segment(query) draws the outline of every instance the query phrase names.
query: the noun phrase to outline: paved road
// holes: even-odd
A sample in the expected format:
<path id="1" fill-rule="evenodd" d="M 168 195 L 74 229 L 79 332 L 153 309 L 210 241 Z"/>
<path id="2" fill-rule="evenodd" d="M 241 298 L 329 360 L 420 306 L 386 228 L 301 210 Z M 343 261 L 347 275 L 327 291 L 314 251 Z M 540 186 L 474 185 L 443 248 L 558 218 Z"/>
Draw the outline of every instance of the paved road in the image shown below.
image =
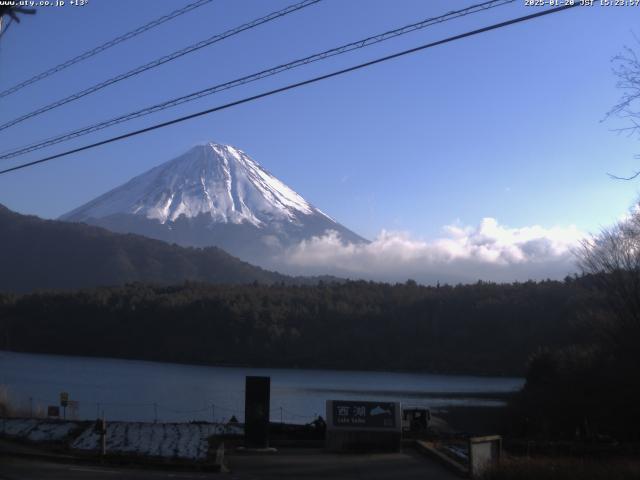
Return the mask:
<path id="1" fill-rule="evenodd" d="M 227 456 L 226 461 L 231 471 L 227 473 L 220 473 L 155 470 L 56 463 L 22 458 L 0 457 L 0 480 L 87 480 L 91 479 L 154 480 L 209 479 L 213 478 L 231 480 L 320 479 L 414 480 L 454 480 L 459 478 L 447 470 L 416 452 L 409 450 L 402 453 L 382 454 L 328 454 L 319 449 L 284 449 L 275 454 L 252 455 L 248 454 L 235 454 Z"/>
<path id="2" fill-rule="evenodd" d="M 173 472 L 152 470 L 94 466 L 55 463 L 19 458 L 0 457 L 0 480 L 92 480 L 96 479 L 139 480 L 177 480 L 222 478 L 214 473 L 188 472 Z"/>
<path id="3" fill-rule="evenodd" d="M 234 454 L 226 456 L 226 462 L 231 471 L 228 478 L 237 480 L 311 479 L 318 480 L 322 479 L 413 480 L 456 480 L 460 478 L 451 473 L 443 467 L 411 449 L 407 449 L 401 453 L 377 454 L 328 454 L 319 449 L 281 449 L 277 454 L 251 455 Z"/>

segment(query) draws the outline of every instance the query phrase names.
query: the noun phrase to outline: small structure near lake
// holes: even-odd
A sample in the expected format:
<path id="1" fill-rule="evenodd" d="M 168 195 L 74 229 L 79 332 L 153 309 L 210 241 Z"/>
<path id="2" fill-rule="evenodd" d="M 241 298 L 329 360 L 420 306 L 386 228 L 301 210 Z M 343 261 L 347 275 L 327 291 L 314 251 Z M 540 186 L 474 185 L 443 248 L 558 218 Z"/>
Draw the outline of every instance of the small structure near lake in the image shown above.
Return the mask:
<path id="1" fill-rule="evenodd" d="M 399 402 L 382 402 L 335 400 L 328 400 L 326 404 L 326 415 L 327 421 L 325 445 L 327 450 L 336 452 L 345 451 L 400 451 L 402 436 L 401 407 Z"/>
<path id="2" fill-rule="evenodd" d="M 269 430 L 270 408 L 270 377 L 251 376 L 247 376 L 245 386 L 245 437 L 246 447 L 256 449 L 265 449 L 269 447 Z"/>
<path id="3" fill-rule="evenodd" d="M 481 477 L 485 470 L 499 463 L 502 455 L 502 437 L 497 435 L 491 435 L 493 436 L 473 437 L 469 438 L 469 473 L 472 479 Z"/>
<path id="4" fill-rule="evenodd" d="M 403 408 L 402 411 L 403 432 L 425 433 L 428 428 L 429 422 L 431 419 L 431 411 L 427 408 L 424 407 L 420 408 Z"/>

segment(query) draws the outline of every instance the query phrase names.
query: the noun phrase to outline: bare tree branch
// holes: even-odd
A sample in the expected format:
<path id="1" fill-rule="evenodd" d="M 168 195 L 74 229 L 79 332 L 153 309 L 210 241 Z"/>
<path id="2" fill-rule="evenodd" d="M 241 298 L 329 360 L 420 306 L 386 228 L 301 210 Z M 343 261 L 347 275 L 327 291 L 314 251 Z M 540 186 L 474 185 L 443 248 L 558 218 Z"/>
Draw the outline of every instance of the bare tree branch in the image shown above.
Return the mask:
<path id="1" fill-rule="evenodd" d="M 610 343 L 617 347 L 637 349 L 638 341 L 640 341 L 640 208 L 635 208 L 629 218 L 608 229 L 603 230 L 600 234 L 582 242 L 579 254 L 579 264 L 583 273 L 592 275 L 596 283 L 605 295 L 611 314 L 610 321 L 603 323 L 602 331 Z"/>
<path id="2" fill-rule="evenodd" d="M 630 123 L 630 126 L 613 129 L 613 131 L 619 134 L 624 134 L 628 137 L 640 135 L 640 84 L 640 60 L 635 50 L 629 46 L 625 46 L 622 53 L 614 57 L 611 61 L 613 65 L 612 70 L 613 74 L 617 77 L 616 87 L 623 92 L 618 102 L 607 112 L 603 121 L 612 117 L 616 117 Z M 640 170 L 629 176 L 616 175 L 609 173 L 607 174 L 611 179 L 629 181 L 640 177 Z M 634 38 L 637 44 L 640 45 L 640 39 L 632 32 Z"/>

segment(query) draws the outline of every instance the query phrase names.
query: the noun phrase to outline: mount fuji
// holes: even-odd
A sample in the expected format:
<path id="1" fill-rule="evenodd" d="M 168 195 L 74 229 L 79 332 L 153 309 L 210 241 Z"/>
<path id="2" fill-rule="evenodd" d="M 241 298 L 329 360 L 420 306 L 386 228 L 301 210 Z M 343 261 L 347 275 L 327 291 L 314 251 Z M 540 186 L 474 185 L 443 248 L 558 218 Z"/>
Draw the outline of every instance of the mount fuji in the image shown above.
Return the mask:
<path id="1" fill-rule="evenodd" d="M 242 151 L 232 146 L 208 143 L 194 147 L 181 156 L 155 167 L 72 211 L 61 216 L 60 220 L 93 224 L 121 233 L 134 233 L 185 246 L 217 246 L 242 259 L 262 266 L 273 267 L 278 254 L 303 240 L 332 231 L 336 231 L 343 241 L 350 243 L 362 243 L 367 241 L 306 201 L 303 197 L 267 171 Z"/>

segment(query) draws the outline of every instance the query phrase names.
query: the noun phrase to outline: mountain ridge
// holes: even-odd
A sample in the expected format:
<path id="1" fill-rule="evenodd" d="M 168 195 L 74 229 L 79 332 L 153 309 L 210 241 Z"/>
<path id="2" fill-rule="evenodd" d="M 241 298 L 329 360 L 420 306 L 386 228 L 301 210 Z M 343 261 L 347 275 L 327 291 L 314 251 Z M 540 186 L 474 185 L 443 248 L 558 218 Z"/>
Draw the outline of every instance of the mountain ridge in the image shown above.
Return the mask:
<path id="1" fill-rule="evenodd" d="M 134 233 L 185 246 L 217 246 L 244 260 L 270 268 L 276 268 L 270 261 L 289 247 L 314 236 L 320 236 L 329 231 L 336 231 L 345 242 L 362 243 L 368 241 L 337 222 L 270 173 L 237 147 L 210 142 L 195 146 L 185 153 L 145 172 L 60 217 L 61 220 L 94 224 L 119 233 Z"/>
<path id="2" fill-rule="evenodd" d="M 293 277 L 270 271 L 252 265 L 228 254 L 218 247 L 196 248 L 183 247 L 133 234 L 118 234 L 96 226 L 55 220 L 45 220 L 35 216 L 18 214 L 0 203 L 0 263 L 4 275 L 0 275 L 0 291 L 15 292 L 27 292 L 42 289 L 72 289 L 102 286 L 114 286 L 134 282 L 147 282 L 166 285 L 183 283 L 187 281 L 217 284 L 238 284 L 257 283 L 313 284 L 320 280 L 338 280 L 331 277 Z"/>

